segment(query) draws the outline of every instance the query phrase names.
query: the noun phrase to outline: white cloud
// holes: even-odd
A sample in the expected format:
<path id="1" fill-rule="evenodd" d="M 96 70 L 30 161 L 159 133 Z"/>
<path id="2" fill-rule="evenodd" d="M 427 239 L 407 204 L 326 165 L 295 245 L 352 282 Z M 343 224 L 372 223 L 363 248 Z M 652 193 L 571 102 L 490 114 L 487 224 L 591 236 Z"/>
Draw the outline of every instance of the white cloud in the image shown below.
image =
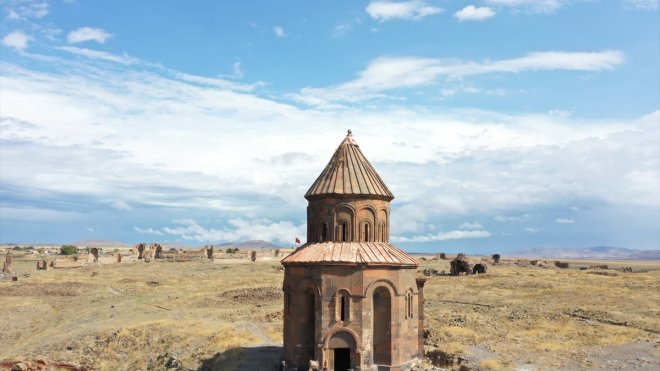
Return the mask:
<path id="1" fill-rule="evenodd" d="M 95 50 L 86 48 L 82 48 L 69 46 L 64 46 L 60 47 L 56 47 L 56 49 L 68 52 L 69 53 L 80 56 L 93 59 L 97 59 L 115 63 L 126 64 L 133 64 L 138 63 L 138 59 L 129 56 L 125 54 L 121 55 L 112 54 L 104 51 Z"/>
<path id="2" fill-rule="evenodd" d="M 277 37 L 282 37 L 280 38 L 286 37 L 286 36 L 285 32 L 283 28 L 279 26 L 274 26 L 273 29 L 274 32 Z"/>
<path id="3" fill-rule="evenodd" d="M 464 230 L 466 229 L 477 230 L 485 228 L 479 223 L 473 223 L 465 222 L 459 226 L 459 229 Z"/>
<path id="4" fill-rule="evenodd" d="M 452 78 L 495 73 L 519 73 L 529 71 L 550 71 L 554 70 L 577 71 L 595 71 L 610 70 L 624 62 L 624 53 L 614 50 L 598 52 L 567 52 L 557 51 L 533 52 L 519 58 L 480 62 L 448 60 L 416 57 L 382 57 L 372 60 L 363 71 L 359 72 L 357 79 L 338 85 L 322 88 L 305 87 L 299 93 L 290 97 L 310 105 L 320 105 L 335 101 L 347 101 L 352 102 L 384 96 L 383 92 L 394 89 L 418 87 L 435 84 L 440 76 Z"/>
<path id="5" fill-rule="evenodd" d="M 126 210 L 126 211 L 134 209 L 133 208 L 133 207 L 127 203 L 123 201 L 115 201 L 110 204 L 111 207 L 118 210 Z"/>
<path id="6" fill-rule="evenodd" d="M 2 4 L 7 6 L 7 18 L 15 20 L 25 19 L 30 18 L 42 18 L 48 15 L 48 3 L 44 1 L 14 1 L 8 4 Z"/>
<path id="7" fill-rule="evenodd" d="M 446 232 L 442 232 L 435 234 L 418 235 L 413 237 L 397 236 L 392 236 L 391 240 L 394 242 L 428 242 L 450 240 L 460 239 L 477 238 L 486 238 L 492 235 L 487 231 L 482 230 L 474 231 L 456 230 Z"/>
<path id="8" fill-rule="evenodd" d="M 105 43 L 105 41 L 113 36 L 109 33 L 104 30 L 99 28 L 85 27 L 81 27 L 70 32 L 67 36 L 67 43 L 79 43 L 89 41 L 95 41 L 99 43 Z"/>
<path id="9" fill-rule="evenodd" d="M 575 222 L 575 220 L 567 218 L 556 218 L 555 221 L 558 224 L 574 224 Z"/>
<path id="10" fill-rule="evenodd" d="M 130 205 L 225 213 L 228 218 L 239 215 L 247 219 L 262 217 L 272 220 L 290 220 L 297 228 L 304 219 L 305 201 L 302 197 L 345 134 L 346 111 L 304 109 L 259 96 L 259 92 L 221 83 L 207 83 L 202 77 L 182 78 L 172 71 L 118 63 L 109 65 L 90 59 L 63 62 L 57 58 L 52 62 L 59 73 L 30 71 L 3 62 L 0 69 L 0 101 L 4 102 L 0 134 L 0 170 L 3 176 L 3 189 L 15 184 L 27 198 L 38 199 L 63 194 L 85 199 L 120 200 Z M 658 111 L 636 119 L 586 119 L 573 115 L 567 118 L 545 113 L 506 114 L 470 109 L 437 111 L 411 109 L 393 104 L 379 111 L 351 110 L 351 123 L 357 142 L 396 197 L 392 213 L 393 235 L 437 236 L 427 225 L 438 224 L 440 212 L 476 221 L 474 214 L 498 216 L 495 221 L 529 221 L 525 215 L 539 205 L 581 205 L 581 199 L 615 207 L 659 207 L 660 197 L 657 178 L 660 167 Z M 213 227 L 225 233 L 237 228 Z M 218 161 L 229 153 L 234 161 Z M 293 144 L 298 155 L 291 154 Z"/>
<path id="11" fill-rule="evenodd" d="M 624 0 L 624 5 L 629 8 L 637 9 L 642 10 L 657 10 L 659 7 L 659 0 Z"/>
<path id="12" fill-rule="evenodd" d="M 89 232 L 93 232 L 95 231 L 94 228 L 90 227 L 86 227 L 86 230 Z"/>
<path id="13" fill-rule="evenodd" d="M 489 7 L 476 7 L 473 5 L 469 5 L 460 10 L 455 13 L 455 17 L 462 21 L 481 21 L 492 17 L 496 15 L 496 12 Z"/>
<path id="14" fill-rule="evenodd" d="M 232 65 L 233 77 L 238 79 L 242 79 L 244 77 L 244 73 L 241 68 L 241 62 L 239 61 L 235 61 Z"/>
<path id="15" fill-rule="evenodd" d="M 525 214 L 527 215 L 517 216 L 511 216 L 499 215 L 495 217 L 494 218 L 495 221 L 500 222 L 521 222 L 529 218 L 529 215 Z"/>
<path id="16" fill-rule="evenodd" d="M 79 219 L 83 216 L 75 212 L 63 211 L 43 208 L 21 207 L 0 206 L 0 216 L 6 220 L 31 221 L 40 221 L 61 222 Z"/>
<path id="17" fill-rule="evenodd" d="M 534 233 L 535 233 L 539 232 L 543 230 L 543 228 L 533 227 L 527 227 L 523 229 L 527 232 Z"/>
<path id="18" fill-rule="evenodd" d="M 488 0 L 486 2 L 494 5 L 510 7 L 511 8 L 532 13 L 551 13 L 557 10 L 569 2 L 568 0 Z"/>
<path id="19" fill-rule="evenodd" d="M 135 227 L 136 231 L 148 233 L 155 233 L 161 231 L 166 234 L 176 236 L 185 240 L 204 242 L 239 241 L 246 240 L 253 240 L 276 241 L 282 243 L 292 243 L 296 237 L 304 238 L 306 228 L 304 224 L 300 225 L 296 225 L 290 221 L 282 221 L 276 222 L 266 219 L 261 219 L 247 220 L 240 218 L 232 219 L 227 222 L 228 226 L 224 228 L 204 228 L 195 221 L 191 219 L 179 219 L 173 221 L 174 226 L 170 227 L 164 227 L 157 231 Z"/>
<path id="20" fill-rule="evenodd" d="M 142 234 L 152 234 L 162 236 L 166 235 L 165 234 L 165 233 L 159 230 L 151 228 L 152 227 L 146 228 L 142 228 L 135 226 L 133 228 L 134 232 L 135 231 Z"/>
<path id="21" fill-rule="evenodd" d="M 441 8 L 429 5 L 424 1 L 412 0 L 414 1 L 402 1 L 398 2 L 388 1 L 372 1 L 366 8 L 367 13 L 374 19 L 382 22 L 394 19 L 400 19 L 419 20 L 431 15 L 442 13 L 444 10 Z"/>
<path id="22" fill-rule="evenodd" d="M 19 51 L 25 50 L 28 46 L 29 42 L 32 38 L 28 35 L 21 31 L 13 31 L 5 36 L 2 40 L 3 45 L 13 48 Z"/>

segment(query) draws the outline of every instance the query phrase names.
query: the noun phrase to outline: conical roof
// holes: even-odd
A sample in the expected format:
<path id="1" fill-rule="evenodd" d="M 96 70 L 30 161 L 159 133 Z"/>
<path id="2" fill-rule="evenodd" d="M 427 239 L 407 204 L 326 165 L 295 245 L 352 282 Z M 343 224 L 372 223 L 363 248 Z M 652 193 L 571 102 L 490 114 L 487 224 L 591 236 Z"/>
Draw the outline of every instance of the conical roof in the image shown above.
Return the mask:
<path id="1" fill-rule="evenodd" d="M 355 195 L 372 196 L 389 200 L 395 198 L 372 166 L 362 153 L 358 145 L 353 139 L 351 130 L 349 130 L 346 138 L 342 141 L 324 170 L 312 185 L 305 195 L 306 199 L 314 198 L 319 196 L 338 195 Z"/>

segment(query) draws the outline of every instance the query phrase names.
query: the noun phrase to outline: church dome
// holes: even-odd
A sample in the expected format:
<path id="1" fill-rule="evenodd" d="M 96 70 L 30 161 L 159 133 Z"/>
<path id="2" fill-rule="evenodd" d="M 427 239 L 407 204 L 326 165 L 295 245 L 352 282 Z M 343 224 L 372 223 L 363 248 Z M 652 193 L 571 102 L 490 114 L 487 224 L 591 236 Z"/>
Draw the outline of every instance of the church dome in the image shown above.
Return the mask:
<path id="1" fill-rule="evenodd" d="M 394 196 L 369 162 L 362 153 L 358 145 L 353 138 L 351 130 L 348 130 L 348 134 L 339 146 L 323 171 L 315 181 L 305 195 L 307 200 L 328 196 L 364 196 L 382 199 L 390 201 Z"/>

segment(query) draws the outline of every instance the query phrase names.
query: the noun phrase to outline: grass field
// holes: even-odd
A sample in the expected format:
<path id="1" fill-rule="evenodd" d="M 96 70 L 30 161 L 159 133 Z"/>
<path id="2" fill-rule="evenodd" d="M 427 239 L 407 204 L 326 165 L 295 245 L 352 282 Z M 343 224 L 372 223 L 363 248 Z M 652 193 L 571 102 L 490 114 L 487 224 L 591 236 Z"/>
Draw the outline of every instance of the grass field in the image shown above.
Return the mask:
<path id="1" fill-rule="evenodd" d="M 79 269 L 35 271 L 35 261 L 15 259 L 13 267 L 19 276 L 28 272 L 30 277 L 20 277 L 18 282 L 0 282 L 0 299 L 2 303 L 0 322 L 0 359 L 32 360 L 42 358 L 79 362 L 101 370 L 126 369 L 163 369 L 166 365 L 181 369 L 246 369 L 255 351 L 264 351 L 260 358 L 275 362 L 281 345 L 282 304 L 281 289 L 283 274 L 277 261 L 239 264 L 213 264 L 207 261 L 141 263 L 83 267 Z M 617 275 L 604 276 L 581 270 L 500 265 L 490 267 L 486 275 L 458 277 L 431 276 L 426 283 L 426 328 L 430 330 L 428 349 L 464 357 L 483 369 L 546 369 L 599 367 L 598 360 L 590 356 L 607 347 L 648 342 L 656 344 L 660 333 L 660 270 L 641 273 L 610 272 Z M 420 267 L 449 271 L 448 261 L 422 261 Z M 657 264 L 652 264 L 638 269 L 658 269 Z"/>

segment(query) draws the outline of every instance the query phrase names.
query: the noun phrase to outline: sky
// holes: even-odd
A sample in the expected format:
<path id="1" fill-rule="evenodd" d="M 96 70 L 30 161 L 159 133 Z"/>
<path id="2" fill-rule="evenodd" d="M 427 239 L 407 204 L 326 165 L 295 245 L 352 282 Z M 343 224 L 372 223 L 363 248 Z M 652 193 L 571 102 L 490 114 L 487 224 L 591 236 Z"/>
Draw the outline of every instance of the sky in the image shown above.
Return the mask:
<path id="1" fill-rule="evenodd" d="M 641 249 L 660 249 L 660 13 L 658 0 L 580 0 L 244 1 L 0 0 L 0 243 L 67 243 L 87 239 L 198 245 L 259 239 L 287 247 L 306 235 L 306 191 L 321 172 L 348 130 L 395 196 L 392 203 L 391 241 L 406 251 L 487 253 L 516 251 L 536 247 L 576 248 L 605 245 Z"/>

